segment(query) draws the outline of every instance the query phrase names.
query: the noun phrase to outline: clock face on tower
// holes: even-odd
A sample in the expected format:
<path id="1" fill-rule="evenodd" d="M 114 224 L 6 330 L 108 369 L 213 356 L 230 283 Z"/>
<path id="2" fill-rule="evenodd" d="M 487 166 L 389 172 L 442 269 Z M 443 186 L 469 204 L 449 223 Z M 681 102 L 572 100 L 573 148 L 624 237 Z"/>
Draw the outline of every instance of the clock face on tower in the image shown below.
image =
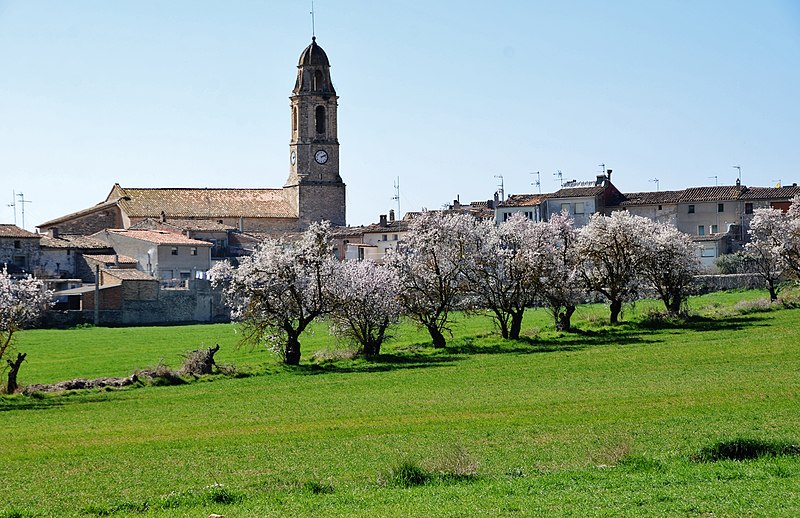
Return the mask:
<path id="1" fill-rule="evenodd" d="M 328 155 L 326 151 L 322 150 L 318 150 L 315 154 L 314 157 L 316 162 L 320 164 L 325 164 L 328 160 Z"/>
<path id="2" fill-rule="evenodd" d="M 297 158 L 296 152 L 294 151 L 292 151 L 290 155 L 290 161 L 292 165 L 295 165 Z"/>

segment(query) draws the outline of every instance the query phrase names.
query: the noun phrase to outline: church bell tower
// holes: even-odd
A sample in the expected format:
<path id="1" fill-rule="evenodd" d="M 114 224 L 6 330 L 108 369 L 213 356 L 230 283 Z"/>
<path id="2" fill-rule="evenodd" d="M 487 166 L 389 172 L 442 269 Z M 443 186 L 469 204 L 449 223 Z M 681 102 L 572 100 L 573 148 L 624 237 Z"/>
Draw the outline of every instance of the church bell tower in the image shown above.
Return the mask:
<path id="1" fill-rule="evenodd" d="M 290 173 L 284 188 L 291 206 L 296 210 L 301 228 L 305 228 L 313 221 L 327 220 L 337 227 L 346 225 L 345 210 L 345 186 L 339 172 L 339 145 L 337 131 L 337 96 L 331 80 L 329 58 L 313 37 L 311 44 L 302 52 L 298 65 L 297 80 L 290 99 L 291 109 L 291 136 L 289 148 Z"/>

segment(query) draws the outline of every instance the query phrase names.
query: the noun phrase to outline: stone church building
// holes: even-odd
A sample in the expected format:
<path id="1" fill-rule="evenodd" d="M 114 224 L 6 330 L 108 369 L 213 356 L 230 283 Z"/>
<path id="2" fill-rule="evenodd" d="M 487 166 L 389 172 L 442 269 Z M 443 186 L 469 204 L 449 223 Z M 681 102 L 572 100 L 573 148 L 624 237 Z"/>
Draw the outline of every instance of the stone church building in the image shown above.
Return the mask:
<path id="1" fill-rule="evenodd" d="M 55 236 L 62 234 L 92 234 L 108 228 L 126 229 L 146 219 L 211 221 L 231 226 L 246 232 L 278 234 L 303 230 L 313 221 L 328 220 L 335 226 L 346 225 L 345 188 L 339 169 L 339 145 L 337 131 L 337 96 L 331 79 L 329 59 L 313 37 L 311 44 L 303 50 L 299 60 L 296 83 L 290 99 L 291 117 L 291 136 L 289 146 L 289 176 L 282 188 L 132 188 L 115 184 L 104 201 L 94 206 L 46 222 L 38 226 L 40 231 Z"/>

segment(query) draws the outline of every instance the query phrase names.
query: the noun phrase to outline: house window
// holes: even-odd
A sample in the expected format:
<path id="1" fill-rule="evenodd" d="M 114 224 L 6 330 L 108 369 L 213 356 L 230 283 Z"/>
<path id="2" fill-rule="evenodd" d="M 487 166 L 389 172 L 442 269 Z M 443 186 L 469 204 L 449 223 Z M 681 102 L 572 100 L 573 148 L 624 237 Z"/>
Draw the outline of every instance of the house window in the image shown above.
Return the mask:
<path id="1" fill-rule="evenodd" d="M 688 208 L 688 213 L 691 214 L 695 213 L 695 205 L 689 205 Z"/>
<path id="2" fill-rule="evenodd" d="M 584 203 L 582 202 L 576 202 L 575 205 L 575 214 L 584 214 L 585 212 Z"/>
<path id="3" fill-rule="evenodd" d="M 701 251 L 701 257 L 716 257 L 716 251 L 714 247 L 703 247 Z"/>
<path id="4" fill-rule="evenodd" d="M 560 209 L 562 213 L 566 213 L 569 214 L 570 212 L 570 204 L 568 203 L 562 203 Z"/>
<path id="5" fill-rule="evenodd" d="M 383 234 L 381 240 L 383 241 L 387 241 L 388 239 L 388 238 L 387 234 Z"/>
<path id="6" fill-rule="evenodd" d="M 662 205 L 658 205 L 658 210 L 662 210 Z"/>
<path id="7" fill-rule="evenodd" d="M 745 203 L 745 214 L 753 214 L 753 203 Z"/>
<path id="8" fill-rule="evenodd" d="M 714 234 L 718 233 L 718 225 L 714 224 L 712 224 L 711 227 L 711 233 Z"/>
<path id="9" fill-rule="evenodd" d="M 504 213 L 503 214 L 503 222 L 509 221 L 508 220 L 510 215 L 511 214 L 506 212 Z"/>
<path id="10" fill-rule="evenodd" d="M 399 240 L 398 239 L 398 234 L 393 234 L 392 236 L 392 240 L 395 241 Z"/>
<path id="11" fill-rule="evenodd" d="M 698 235 L 700 236 L 704 236 L 705 234 L 705 226 L 703 225 L 699 225 L 698 228 Z"/>
<path id="12" fill-rule="evenodd" d="M 24 256 L 15 256 L 14 255 L 13 260 L 14 265 L 21 268 L 25 268 L 26 266 L 26 257 Z"/>
<path id="13" fill-rule="evenodd" d="M 718 212 L 724 212 L 724 203 L 718 203 Z"/>
<path id="14" fill-rule="evenodd" d="M 198 254 L 198 249 L 196 247 L 192 247 L 190 250 L 190 255 L 195 256 Z"/>
<path id="15" fill-rule="evenodd" d="M 15 249 L 19 249 L 21 248 L 21 244 L 20 240 L 15 240 L 14 243 L 14 247 Z"/>
<path id="16" fill-rule="evenodd" d="M 176 247 L 172 247 L 171 250 L 171 255 L 178 255 L 178 248 Z"/>

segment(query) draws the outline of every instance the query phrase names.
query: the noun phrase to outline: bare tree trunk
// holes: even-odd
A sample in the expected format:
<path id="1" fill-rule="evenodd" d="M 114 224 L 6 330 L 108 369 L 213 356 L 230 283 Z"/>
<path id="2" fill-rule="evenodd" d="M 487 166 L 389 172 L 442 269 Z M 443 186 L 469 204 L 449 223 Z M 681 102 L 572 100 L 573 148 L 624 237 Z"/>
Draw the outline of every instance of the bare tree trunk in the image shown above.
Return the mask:
<path id="1" fill-rule="evenodd" d="M 567 305 L 563 312 L 559 311 L 556 317 L 556 330 L 561 331 L 571 331 L 571 317 L 576 309 L 574 305 Z"/>
<path id="2" fill-rule="evenodd" d="M 6 360 L 10 368 L 8 375 L 8 379 L 6 389 L 6 394 L 11 394 L 15 393 L 18 387 L 17 380 L 17 376 L 22 363 L 26 357 L 26 353 L 18 353 L 16 360 L 13 361 L 8 359 Z"/>
<path id="3" fill-rule="evenodd" d="M 619 315 L 621 312 L 623 304 L 621 300 L 611 300 L 610 307 L 610 324 L 617 324 Z"/>
<path id="4" fill-rule="evenodd" d="M 284 363 L 288 365 L 299 365 L 301 353 L 300 352 L 300 346 L 299 337 L 292 334 L 289 334 L 285 350 Z"/>
<path id="5" fill-rule="evenodd" d="M 511 313 L 511 325 L 509 333 L 509 338 L 515 340 L 519 339 L 521 328 L 522 323 L 524 315 L 524 308 L 523 310 Z"/>
<path id="6" fill-rule="evenodd" d="M 435 325 L 428 325 L 427 328 L 432 339 L 434 348 L 444 348 L 446 345 L 446 341 L 444 336 Z"/>

